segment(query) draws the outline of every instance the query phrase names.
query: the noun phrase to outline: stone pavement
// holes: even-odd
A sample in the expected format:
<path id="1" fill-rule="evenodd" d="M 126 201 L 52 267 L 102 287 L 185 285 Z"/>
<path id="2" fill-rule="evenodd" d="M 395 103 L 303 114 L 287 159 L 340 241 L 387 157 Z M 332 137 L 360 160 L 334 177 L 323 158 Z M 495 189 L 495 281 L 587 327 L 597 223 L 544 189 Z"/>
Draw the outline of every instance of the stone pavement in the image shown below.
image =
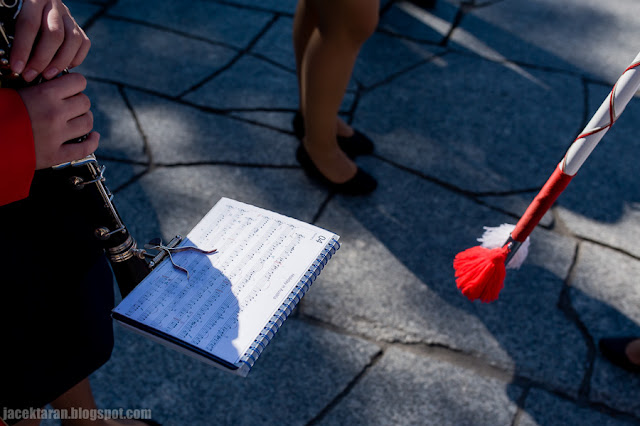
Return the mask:
<path id="1" fill-rule="evenodd" d="M 640 101 L 633 101 L 534 233 L 529 259 L 519 271 L 509 271 L 500 299 L 492 304 L 470 303 L 456 289 L 451 263 L 456 253 L 476 244 L 484 226 L 515 223 L 638 50 L 640 5 L 636 0 L 439 0 L 431 11 L 405 2 L 382 2 L 379 29 L 363 48 L 341 110 L 344 117 L 375 140 L 376 153 L 357 162 L 379 180 L 379 188 L 369 197 L 349 197 L 333 194 L 307 177 L 297 163 L 290 121 L 298 106 L 291 29 L 296 0 L 195 0 L 187 2 L 158 0 L 68 0 L 69 7 L 93 40 L 91 55 L 78 70 L 87 76 L 101 143 L 98 153 L 120 212 L 138 242 L 187 233 L 220 197 L 226 196 L 317 224 L 341 235 L 342 248 L 267 349 L 248 378 L 234 377 L 116 327 L 117 341 L 112 360 L 92 377 L 96 398 L 102 408 L 151 408 L 154 418 L 168 425 L 418 424 L 423 425 L 640 425 L 640 378 L 611 365 L 596 350 L 599 337 L 640 333 L 640 189 L 636 177 L 640 140 L 636 135 Z"/>

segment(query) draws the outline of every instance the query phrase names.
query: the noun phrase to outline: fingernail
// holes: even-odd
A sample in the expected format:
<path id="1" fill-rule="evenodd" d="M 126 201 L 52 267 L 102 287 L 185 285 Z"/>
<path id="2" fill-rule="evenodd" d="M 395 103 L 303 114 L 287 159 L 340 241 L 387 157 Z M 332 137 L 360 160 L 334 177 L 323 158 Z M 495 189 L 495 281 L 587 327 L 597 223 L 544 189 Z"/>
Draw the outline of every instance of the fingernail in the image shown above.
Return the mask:
<path id="1" fill-rule="evenodd" d="M 51 79 L 55 77 L 59 72 L 59 70 L 58 69 L 54 67 L 55 68 L 50 68 L 49 71 L 48 69 L 44 75 L 44 77 L 47 79 Z"/>
<path id="2" fill-rule="evenodd" d="M 16 73 L 20 74 L 24 69 L 25 63 L 21 61 L 15 61 L 17 62 L 13 63 L 12 70 Z"/>
<path id="3" fill-rule="evenodd" d="M 32 69 L 30 69 L 23 74 L 23 77 L 25 81 L 29 82 L 33 80 L 37 77 L 38 73 L 38 72 Z"/>

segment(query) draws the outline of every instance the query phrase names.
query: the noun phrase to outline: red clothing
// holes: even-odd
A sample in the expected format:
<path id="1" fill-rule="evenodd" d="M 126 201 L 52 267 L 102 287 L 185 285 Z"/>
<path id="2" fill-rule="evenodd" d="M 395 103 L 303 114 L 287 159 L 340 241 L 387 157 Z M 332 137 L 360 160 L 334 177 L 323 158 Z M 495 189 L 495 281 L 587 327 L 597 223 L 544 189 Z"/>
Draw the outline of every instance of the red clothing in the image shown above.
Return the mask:
<path id="1" fill-rule="evenodd" d="M 18 93 L 11 89 L 0 89 L 0 206 L 8 204 L 28 197 L 31 184 L 35 170 L 35 150 L 32 129 L 27 109 Z"/>

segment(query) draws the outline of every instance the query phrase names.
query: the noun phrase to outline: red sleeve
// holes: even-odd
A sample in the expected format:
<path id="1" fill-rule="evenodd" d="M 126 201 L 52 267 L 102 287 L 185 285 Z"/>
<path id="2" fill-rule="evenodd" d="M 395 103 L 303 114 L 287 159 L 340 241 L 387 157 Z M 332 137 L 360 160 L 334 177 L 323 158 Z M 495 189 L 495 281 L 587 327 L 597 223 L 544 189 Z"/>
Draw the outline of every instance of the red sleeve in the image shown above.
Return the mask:
<path id="1" fill-rule="evenodd" d="M 35 149 L 31 124 L 27 110 L 20 96 L 16 91 L 8 89 L 0 89 L 0 206 L 26 198 L 28 196 L 35 169 Z"/>

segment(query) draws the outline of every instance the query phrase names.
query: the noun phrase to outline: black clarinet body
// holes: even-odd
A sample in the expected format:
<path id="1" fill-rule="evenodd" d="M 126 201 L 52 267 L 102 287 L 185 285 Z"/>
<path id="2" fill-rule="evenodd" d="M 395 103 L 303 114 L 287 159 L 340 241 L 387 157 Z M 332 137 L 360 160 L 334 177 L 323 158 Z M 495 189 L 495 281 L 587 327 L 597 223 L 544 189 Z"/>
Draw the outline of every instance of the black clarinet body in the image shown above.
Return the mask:
<path id="1" fill-rule="evenodd" d="M 103 248 L 110 263 L 122 296 L 127 294 L 150 272 L 151 268 L 146 258 L 146 250 L 139 249 L 136 242 L 124 224 L 113 202 L 113 195 L 105 184 L 104 167 L 100 165 L 93 154 L 83 159 L 59 165 L 53 168 L 56 174 L 60 175 L 62 185 L 67 185 L 77 193 L 78 203 L 85 207 L 88 215 L 87 219 L 91 225 L 93 237 L 97 240 Z"/>
<path id="2" fill-rule="evenodd" d="M 85 158 L 53 167 L 52 173 L 59 185 L 69 185 L 77 195 L 79 203 L 85 208 L 91 225 L 93 236 L 104 250 L 113 270 L 118 286 L 123 297 L 131 291 L 151 270 L 150 262 L 146 260 L 146 251 L 137 248 L 137 244 L 123 223 L 112 201 L 113 197 L 105 183 L 104 166 L 99 165 L 93 153 Z M 22 6 L 22 0 L 0 0 L 0 87 L 16 89 L 41 83 L 41 78 L 28 84 L 18 75 L 11 72 L 9 65 L 9 57 L 17 18 Z M 80 143 L 87 137 L 85 136 L 66 143 Z M 69 190 L 61 187 L 61 191 Z"/>

